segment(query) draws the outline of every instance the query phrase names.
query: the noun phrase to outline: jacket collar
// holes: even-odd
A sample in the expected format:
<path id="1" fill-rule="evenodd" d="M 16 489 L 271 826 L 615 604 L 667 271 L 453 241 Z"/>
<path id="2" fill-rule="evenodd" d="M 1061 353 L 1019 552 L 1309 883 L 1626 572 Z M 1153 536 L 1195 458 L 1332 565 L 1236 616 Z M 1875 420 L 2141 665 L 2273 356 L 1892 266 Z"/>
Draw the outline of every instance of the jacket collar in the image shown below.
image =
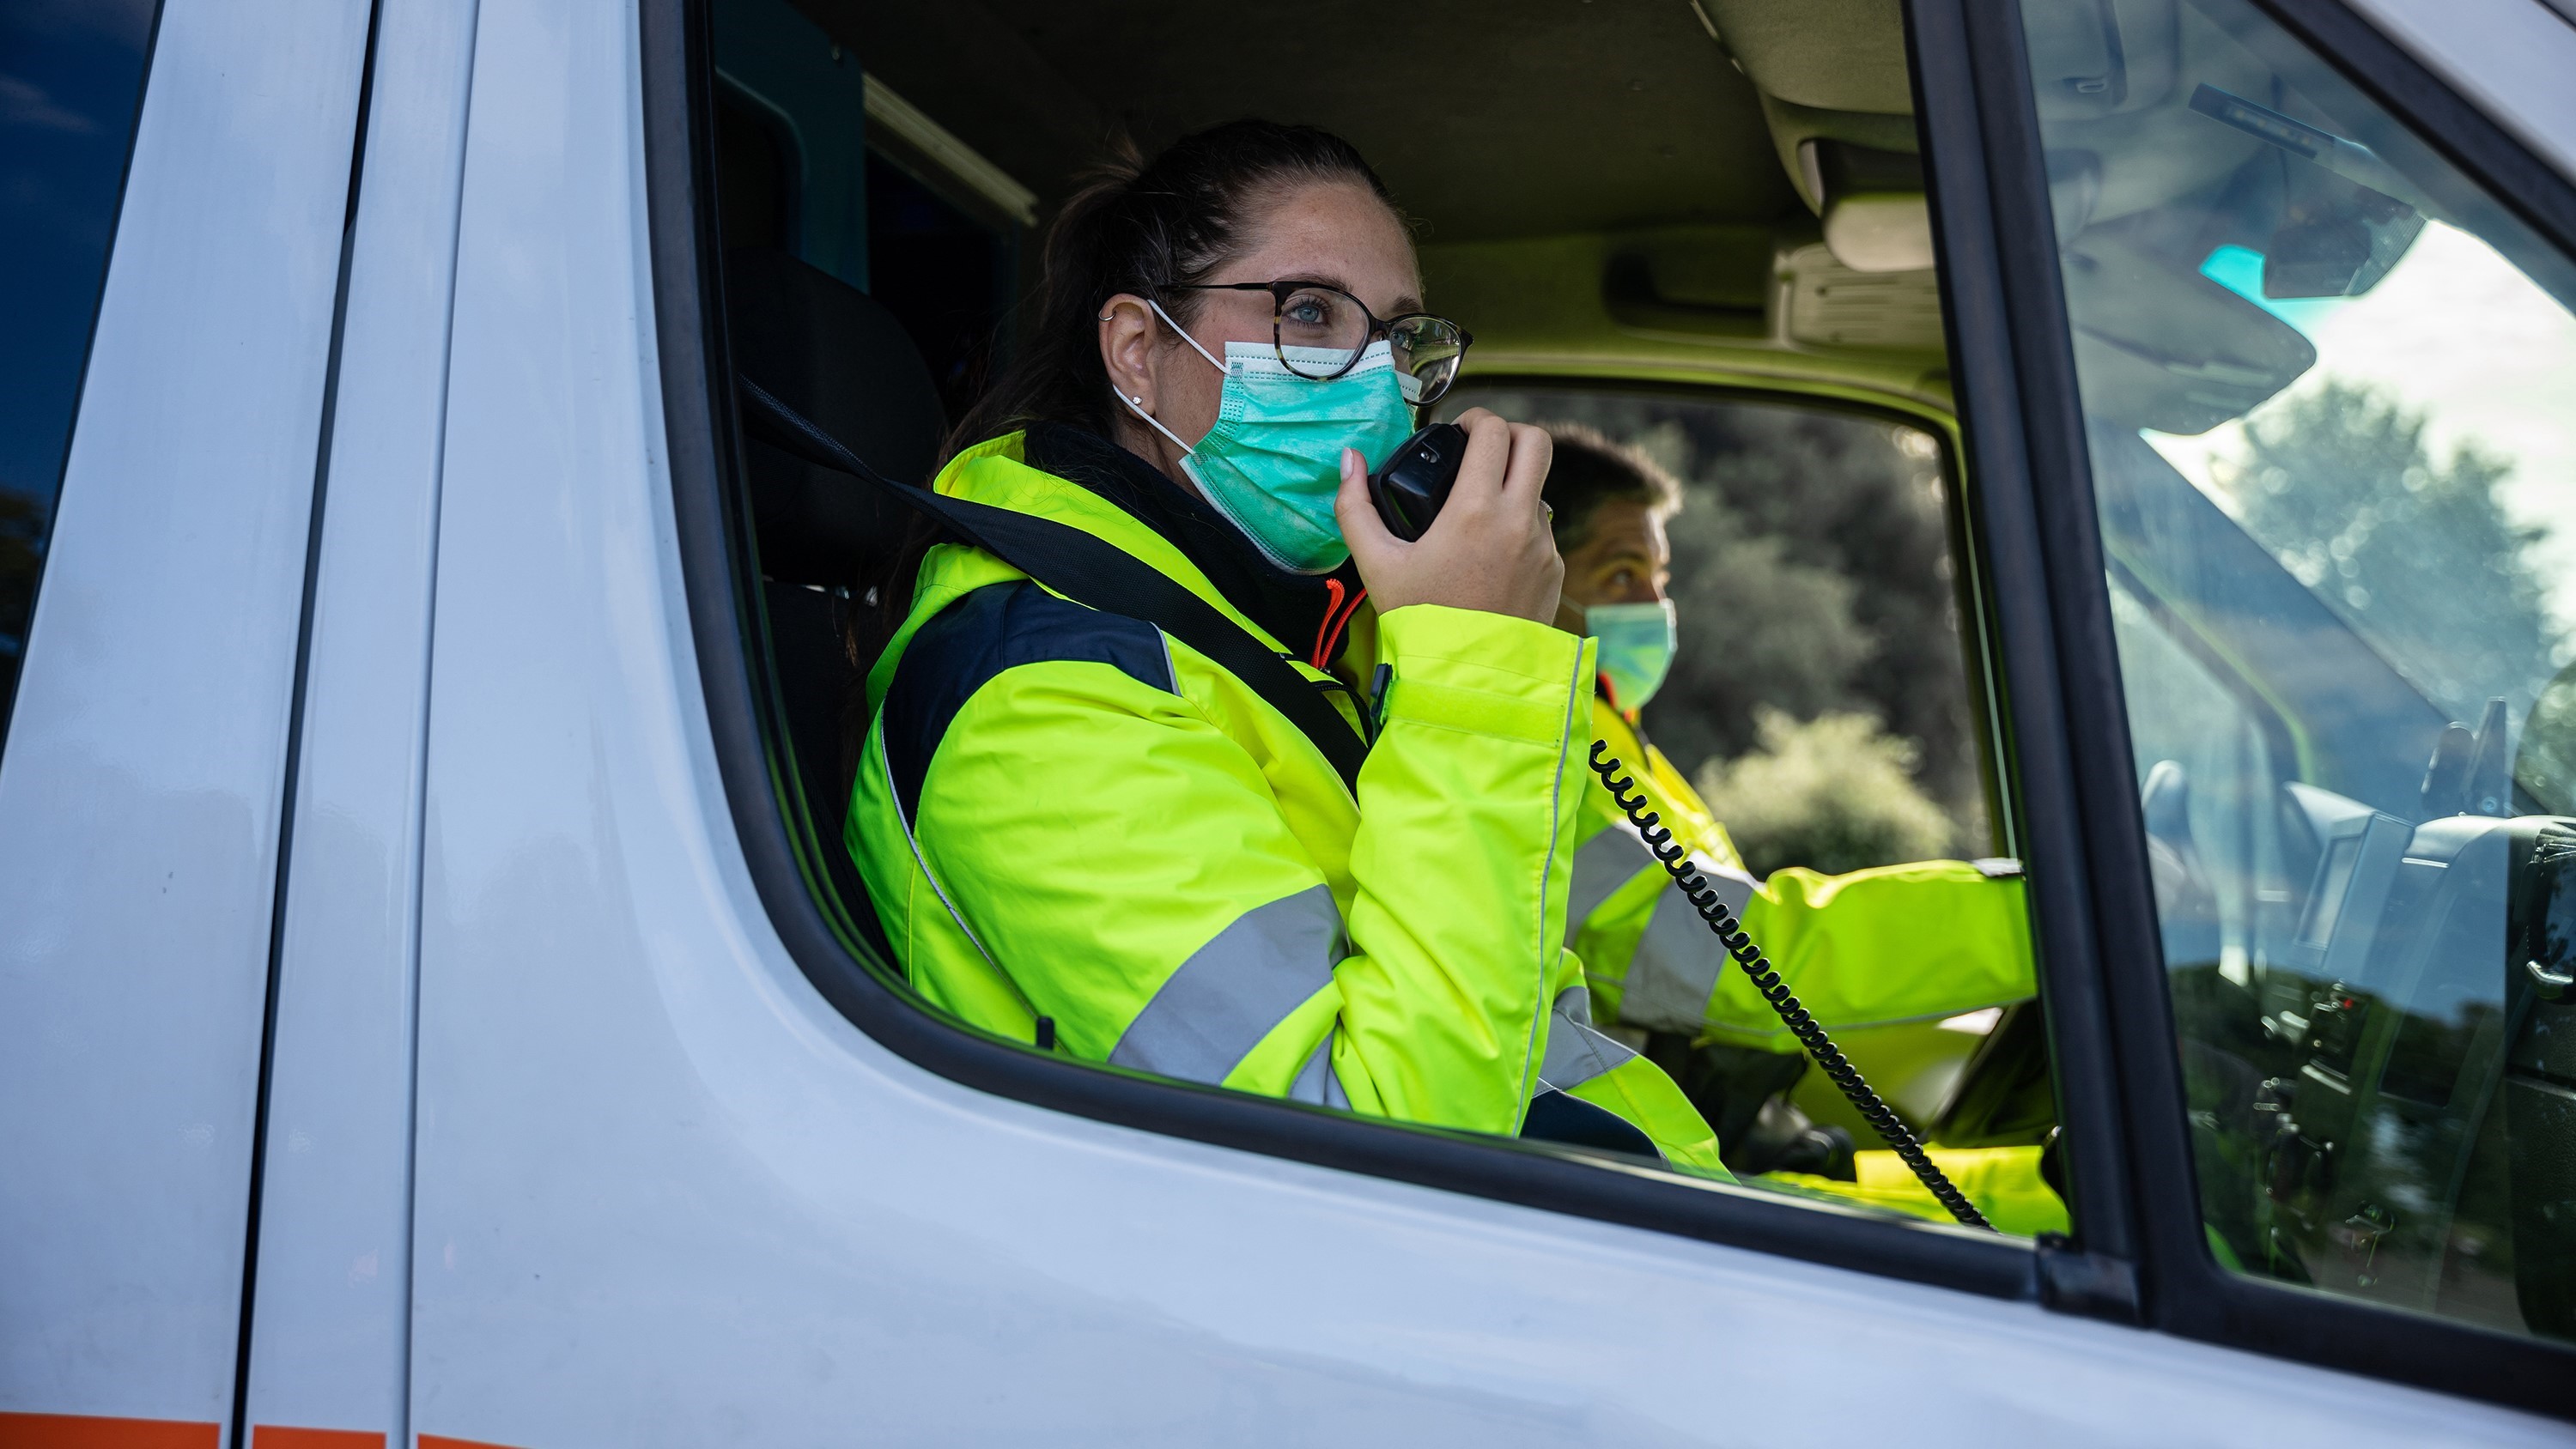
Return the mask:
<path id="1" fill-rule="evenodd" d="M 1084 429 L 1040 422 L 1027 428 L 1021 456 L 1028 466 L 1077 484 L 1138 520 L 1187 558 L 1236 609 L 1316 668 L 1327 669 L 1342 653 L 1350 620 L 1365 592 L 1350 561 L 1326 575 L 1298 575 L 1272 565 L 1234 526 L 1193 491 L 1178 485 L 1137 455 Z"/>

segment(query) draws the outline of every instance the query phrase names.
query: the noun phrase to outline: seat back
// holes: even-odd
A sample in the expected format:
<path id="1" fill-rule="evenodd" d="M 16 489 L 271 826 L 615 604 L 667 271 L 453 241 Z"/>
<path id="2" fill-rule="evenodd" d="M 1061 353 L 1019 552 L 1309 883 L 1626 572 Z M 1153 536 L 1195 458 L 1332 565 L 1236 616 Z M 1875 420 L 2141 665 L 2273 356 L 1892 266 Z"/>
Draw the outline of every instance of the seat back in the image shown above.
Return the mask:
<path id="1" fill-rule="evenodd" d="M 946 419 L 928 367 L 915 344 L 894 317 L 871 297 L 782 251 L 743 248 L 726 256 L 727 311 L 734 364 L 742 374 L 843 442 L 887 477 L 903 483 L 928 483 L 946 430 Z M 751 502 L 763 576 L 775 581 L 833 587 L 872 584 L 891 565 L 909 519 L 905 510 L 842 474 L 818 468 L 755 438 L 747 442 Z"/>
<path id="2" fill-rule="evenodd" d="M 879 949 L 885 946 L 853 862 L 840 840 L 849 799 L 844 756 L 845 715 L 862 662 L 849 658 L 844 623 L 894 565 L 912 515 L 859 480 L 811 465 L 756 438 L 745 437 L 747 481 L 769 630 L 768 643 L 815 853 L 844 908 Z M 829 430 L 889 478 L 926 484 L 937 458 L 947 423 L 927 365 L 901 325 L 875 300 L 784 252 L 744 248 L 726 258 L 727 316 L 732 357 L 739 373 Z"/>

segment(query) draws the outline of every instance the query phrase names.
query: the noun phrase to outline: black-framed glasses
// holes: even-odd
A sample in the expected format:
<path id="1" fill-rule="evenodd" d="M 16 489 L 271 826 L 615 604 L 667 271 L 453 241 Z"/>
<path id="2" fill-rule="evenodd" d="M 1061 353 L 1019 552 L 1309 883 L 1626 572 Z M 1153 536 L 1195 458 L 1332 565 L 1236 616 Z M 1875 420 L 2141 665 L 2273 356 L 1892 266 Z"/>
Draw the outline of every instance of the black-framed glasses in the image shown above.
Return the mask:
<path id="1" fill-rule="evenodd" d="M 1168 284 L 1160 290 L 1206 290 L 1268 292 L 1274 299 L 1274 344 L 1281 362 L 1293 375 L 1324 382 L 1348 373 L 1378 336 L 1386 337 L 1408 403 L 1427 406 L 1449 390 L 1472 336 L 1454 321 L 1427 313 L 1410 313 L 1380 320 L 1359 300 L 1343 290 L 1313 281 L 1287 280 L 1217 284 Z"/>

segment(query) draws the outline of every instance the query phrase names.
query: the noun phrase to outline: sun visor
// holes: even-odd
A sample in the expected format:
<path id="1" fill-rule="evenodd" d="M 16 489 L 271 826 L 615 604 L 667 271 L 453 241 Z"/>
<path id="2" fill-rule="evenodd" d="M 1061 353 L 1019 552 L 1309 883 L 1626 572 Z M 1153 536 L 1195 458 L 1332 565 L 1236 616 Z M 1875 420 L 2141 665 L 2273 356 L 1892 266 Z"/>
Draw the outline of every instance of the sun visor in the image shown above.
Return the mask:
<path id="1" fill-rule="evenodd" d="M 1864 273 L 1844 265 L 1823 244 L 1811 243 L 1785 250 L 1779 266 L 1783 339 L 1797 347 L 1919 354 L 1938 357 L 1945 348 L 1937 276 L 1930 270 Z"/>
<path id="2" fill-rule="evenodd" d="M 1750 80 L 1766 94 L 1811 110 L 1907 115 L 1913 110 L 1899 0 L 1804 0 L 1792 5 L 1770 0 L 1700 0 L 1726 48 Z"/>
<path id="3" fill-rule="evenodd" d="M 1795 5 L 1766 0 L 1700 0 L 1721 40 L 1746 75 L 1763 93 L 1800 107 L 1824 111 L 1892 115 L 1910 114 L 1912 105 L 1899 0 L 1803 0 Z M 2103 116 L 2152 107 L 2170 95 L 2176 84 L 2179 44 L 2176 0 L 2096 0 L 2090 5 L 2047 6 L 2025 12 L 2026 38 L 2043 114 L 2067 118 Z"/>

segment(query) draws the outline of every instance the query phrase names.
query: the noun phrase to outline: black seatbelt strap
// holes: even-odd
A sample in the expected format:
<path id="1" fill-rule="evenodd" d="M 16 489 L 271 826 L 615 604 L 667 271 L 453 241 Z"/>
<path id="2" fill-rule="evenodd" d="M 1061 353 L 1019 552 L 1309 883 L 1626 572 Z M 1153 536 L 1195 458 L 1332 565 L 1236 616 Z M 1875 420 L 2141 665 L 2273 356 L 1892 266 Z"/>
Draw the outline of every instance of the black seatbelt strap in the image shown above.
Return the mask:
<path id="1" fill-rule="evenodd" d="M 1192 590 L 1099 537 L 1055 521 L 894 483 L 814 423 L 739 373 L 735 376 L 747 423 L 757 435 L 810 463 L 863 480 L 940 524 L 949 534 L 999 558 L 1049 589 L 1087 607 L 1154 625 L 1233 674 L 1305 734 L 1356 797 L 1357 776 L 1367 753 L 1362 737 L 1332 706 L 1319 686 Z"/>

